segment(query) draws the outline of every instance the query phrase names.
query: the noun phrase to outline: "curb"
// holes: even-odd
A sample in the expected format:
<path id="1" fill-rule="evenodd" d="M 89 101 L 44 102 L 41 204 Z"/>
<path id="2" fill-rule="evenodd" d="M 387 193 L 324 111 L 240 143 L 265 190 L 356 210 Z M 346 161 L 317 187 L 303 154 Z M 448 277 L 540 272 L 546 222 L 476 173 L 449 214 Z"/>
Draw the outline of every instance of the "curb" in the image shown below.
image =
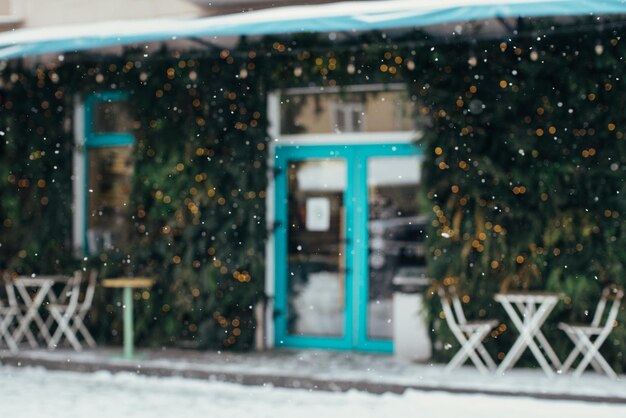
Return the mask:
<path id="1" fill-rule="evenodd" d="M 85 362 L 68 360 L 63 362 L 51 360 L 13 357 L 0 358 L 0 364 L 16 367 L 42 367 L 49 370 L 59 370 L 86 373 L 91 373 L 104 370 L 114 373 L 127 372 L 145 376 L 160 377 L 178 377 L 222 382 L 253 386 L 262 386 L 271 385 L 275 387 L 300 389 L 316 391 L 344 392 L 351 390 L 356 390 L 376 394 L 390 393 L 401 394 L 408 390 L 413 390 L 429 392 L 444 392 L 458 394 L 477 394 L 495 396 L 526 397 L 548 400 L 579 401 L 587 402 L 613 404 L 626 404 L 626 397 L 583 395 L 560 393 L 528 392 L 516 392 L 504 390 L 479 389 L 471 388 L 455 388 L 443 386 L 419 385 L 409 385 L 359 380 L 330 380 L 311 377 L 284 375 L 243 373 L 171 368 L 132 363 L 126 364 L 121 363 Z"/>

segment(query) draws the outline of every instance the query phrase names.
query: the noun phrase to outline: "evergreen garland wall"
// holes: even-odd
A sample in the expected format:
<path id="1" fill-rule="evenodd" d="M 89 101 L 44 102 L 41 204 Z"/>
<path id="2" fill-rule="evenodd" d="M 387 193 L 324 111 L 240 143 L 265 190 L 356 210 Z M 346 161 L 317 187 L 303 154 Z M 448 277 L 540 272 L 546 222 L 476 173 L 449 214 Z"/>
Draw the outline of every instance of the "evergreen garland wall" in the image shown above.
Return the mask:
<path id="1" fill-rule="evenodd" d="M 155 274 L 160 281 L 137 311 L 140 337 L 143 343 L 249 347 L 253 328 L 251 307 L 262 295 L 266 142 L 265 89 L 314 85 L 329 86 L 373 82 L 405 81 L 417 109 L 416 119 L 424 135 L 419 141 L 425 156 L 422 208 L 433 217 L 428 239 L 430 273 L 438 285 L 454 284 L 462 291 L 469 316 L 504 320 L 485 346 L 501 358 L 518 334 L 504 326 L 506 315 L 493 300 L 494 292 L 519 288 L 557 290 L 567 294 L 544 329 L 562 358 L 570 346 L 554 325 L 560 320 L 588 320 L 585 311 L 592 311 L 604 284 L 624 284 L 624 166 L 625 98 L 621 59 L 626 49 L 618 31 L 581 30 L 568 32 L 548 21 L 527 22 L 524 36 L 502 40 L 441 42 L 417 32 L 401 35 L 373 33 L 340 41 L 327 35 L 267 38 L 252 47 L 244 44 L 234 51 L 216 51 L 194 58 L 164 51 L 148 58 L 131 50 L 118 60 L 88 63 L 83 57 L 31 71 L 12 66 L 1 71 L 4 82 L 0 168 L 2 267 L 25 273 L 67 269 L 70 250 L 70 183 L 71 132 L 69 120 L 73 93 L 115 89 L 129 91 L 136 113 L 136 172 L 133 196 L 134 236 L 131 248 L 92 260 L 106 276 L 121 274 Z M 437 359 L 449 358 L 456 343 L 447 330 L 437 298 L 428 299 Z M 625 370 L 623 352 L 626 339 L 623 310 L 604 353 L 617 370 Z M 93 319 L 105 333 L 116 316 L 112 293 L 103 292 Z M 46 240 L 25 239 L 32 225 L 40 225 Z"/>
<path id="2" fill-rule="evenodd" d="M 164 50 L 147 57 L 130 50 L 121 58 L 90 62 L 82 56 L 67 57 L 64 62 L 38 66 L 33 72 L 18 65 L 3 69 L 4 90 L 2 116 L 3 140 L 0 146 L 1 194 L 0 269 L 8 269 L 18 274 L 68 272 L 80 264 L 73 257 L 71 238 L 72 114 L 73 95 L 85 97 L 96 92 L 115 90 L 126 91 L 135 114 L 135 171 L 131 203 L 131 238 L 129 247 L 100 254 L 82 264 L 98 268 L 102 277 L 129 275 L 150 275 L 158 278 L 156 286 L 148 292 L 135 291 L 135 299 L 143 299 L 135 311 L 138 344 L 249 348 L 254 334 L 253 307 L 263 294 L 263 258 L 265 237 L 266 139 L 265 96 L 256 73 L 254 51 L 236 58 L 225 50 L 183 57 Z M 121 298 L 117 291 L 101 289 L 90 319 L 101 339 L 114 342 L 121 337 L 121 316 L 115 302 Z"/>
<path id="3" fill-rule="evenodd" d="M 429 237 L 430 258 L 429 269 L 440 285 L 456 285 L 466 295 L 463 299 L 472 317 L 506 319 L 506 314 L 493 299 L 493 294 L 500 291 L 528 289 L 564 292 L 565 296 L 543 329 L 563 359 L 571 348 L 570 341 L 555 327 L 559 321 L 585 323 L 590 321 L 603 287 L 610 284 L 625 285 L 624 269 L 626 238 L 624 234 L 626 154 L 624 135 L 626 128 L 623 58 L 626 49 L 618 31 L 559 33 L 545 25 L 530 37 L 473 44 L 456 44 L 435 48 L 430 55 L 430 70 L 423 72 L 414 85 L 431 123 L 422 140 L 426 155 L 424 181 L 432 217 L 433 230 Z M 625 317 L 623 308 L 610 340 L 603 351 L 617 370 L 625 370 L 624 348 L 626 343 Z M 492 334 L 488 345 L 501 360 L 517 336 L 517 331 L 508 329 L 504 321 Z M 437 302 L 433 301 L 431 311 L 435 319 L 435 338 L 441 348 L 454 339 L 446 337 Z M 529 364 L 536 364 L 528 352 Z"/>
<path id="4" fill-rule="evenodd" d="M 16 66 L 2 69 L 0 80 L 0 270 L 9 269 L 25 273 L 36 272 L 58 272 L 76 266 L 71 249 L 71 165 L 72 143 L 71 124 L 68 118 L 68 111 L 64 85 L 43 66 L 33 71 Z"/>
<path id="5" fill-rule="evenodd" d="M 322 35 L 314 39 L 297 36 L 272 42 L 275 85 L 317 85 L 328 86 L 377 82 L 405 82 L 416 105 L 416 123 L 424 135 L 419 141 L 425 156 L 423 172 L 422 209 L 433 218 L 428 236 L 429 270 L 434 283 L 427 295 L 436 359 L 447 360 L 458 350 L 458 344 L 447 328 L 435 287 L 454 285 L 460 290 L 467 314 L 474 318 L 496 318 L 502 321 L 486 343 L 493 356 L 502 359 L 518 335 L 516 330 L 507 328 L 508 316 L 492 296 L 499 291 L 522 289 L 557 291 L 566 295 L 543 328 L 562 360 L 569 353 L 572 344 L 557 326 L 558 322 L 589 322 L 604 286 L 614 284 L 625 287 L 624 268 L 626 241 L 624 233 L 626 155 L 624 141 L 626 129 L 623 58 L 626 50 L 619 30 L 609 30 L 585 18 L 570 27 L 557 26 L 551 20 L 524 20 L 522 34 L 513 38 L 477 41 L 433 39 L 421 32 L 402 35 L 375 32 L 341 43 Z M 625 315 L 623 306 L 610 339 L 602 351 L 617 370 L 626 370 L 623 352 L 626 342 Z M 519 364 L 536 365 L 534 358 L 527 352 Z"/>

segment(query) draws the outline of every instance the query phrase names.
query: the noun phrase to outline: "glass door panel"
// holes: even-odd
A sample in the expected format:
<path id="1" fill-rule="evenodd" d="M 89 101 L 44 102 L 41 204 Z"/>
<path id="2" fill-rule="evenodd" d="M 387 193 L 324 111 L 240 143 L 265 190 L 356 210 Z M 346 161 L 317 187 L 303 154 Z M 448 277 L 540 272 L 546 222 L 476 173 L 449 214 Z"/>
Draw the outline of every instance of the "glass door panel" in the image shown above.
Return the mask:
<path id="1" fill-rule="evenodd" d="M 287 165 L 287 284 L 287 331 L 288 335 L 323 337 L 341 337 L 345 335 L 346 295 L 346 266 L 345 249 L 346 213 L 344 199 L 347 181 L 347 162 L 342 159 L 308 159 L 299 161 L 289 161 Z"/>
<path id="2" fill-rule="evenodd" d="M 402 156 L 369 157 L 367 161 L 367 192 L 369 243 L 368 248 L 367 334 L 367 339 L 380 340 L 391 340 L 393 335 L 393 278 L 425 276 L 425 253 L 422 245 L 425 235 L 425 218 L 419 216 L 419 209 L 417 200 L 420 181 L 421 164 L 418 155 Z"/>
<path id="3" fill-rule="evenodd" d="M 276 148 L 275 166 L 276 178 L 275 269 L 276 291 L 275 295 L 276 341 L 277 346 L 346 349 L 390 352 L 393 348 L 393 279 L 402 276 L 412 276 L 424 273 L 423 220 L 419 215 L 417 202 L 421 162 L 413 145 L 376 144 L 372 145 L 326 146 L 280 146 Z"/>

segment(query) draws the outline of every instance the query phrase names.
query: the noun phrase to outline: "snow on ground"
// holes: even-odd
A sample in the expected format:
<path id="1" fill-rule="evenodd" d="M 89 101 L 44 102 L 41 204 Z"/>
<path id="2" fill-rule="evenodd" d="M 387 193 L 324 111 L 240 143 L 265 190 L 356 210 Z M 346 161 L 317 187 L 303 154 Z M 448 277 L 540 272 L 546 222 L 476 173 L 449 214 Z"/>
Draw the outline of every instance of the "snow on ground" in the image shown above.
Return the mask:
<path id="1" fill-rule="evenodd" d="M 566 401 L 541 400 L 519 397 L 503 397 L 480 395 L 465 395 L 436 392 L 409 391 L 402 395 L 377 395 L 354 391 L 345 393 L 311 392 L 303 390 L 248 386 L 179 378 L 160 378 L 140 376 L 128 373 L 112 374 L 108 372 L 85 374 L 28 368 L 0 367 L 0 417 L 96 418 L 101 417 L 203 417 L 226 416 L 230 418 L 249 417 L 372 417 L 411 416 L 445 418 L 472 417 L 543 418 L 553 417 L 581 418 L 596 417 L 609 418 L 626 416 L 626 405 L 613 405 Z"/>

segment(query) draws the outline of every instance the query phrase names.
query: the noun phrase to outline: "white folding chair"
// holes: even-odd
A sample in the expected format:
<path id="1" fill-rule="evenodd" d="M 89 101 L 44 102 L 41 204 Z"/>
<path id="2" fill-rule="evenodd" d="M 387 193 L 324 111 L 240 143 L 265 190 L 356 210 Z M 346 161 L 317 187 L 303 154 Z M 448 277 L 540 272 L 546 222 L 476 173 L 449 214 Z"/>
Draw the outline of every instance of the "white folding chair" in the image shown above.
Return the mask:
<path id="1" fill-rule="evenodd" d="M 53 349 L 57 347 L 61 338 L 65 336 L 75 350 L 82 351 L 82 346 L 78 340 L 75 333 L 72 328 L 71 323 L 78 309 L 78 301 L 80 294 L 80 287 L 82 279 L 82 272 L 76 271 L 67 285 L 66 289 L 69 294 L 69 298 L 66 303 L 51 303 L 46 306 L 55 322 L 57 323 L 57 327 L 48 344 L 48 348 Z"/>
<path id="2" fill-rule="evenodd" d="M 599 352 L 600 348 L 613 329 L 620 307 L 624 294 L 622 289 L 612 286 L 604 289 L 600 300 L 598 304 L 590 325 L 578 325 L 563 323 L 558 324 L 559 329 L 563 330 L 575 345 L 573 350 L 563 364 L 561 371 L 567 372 L 581 353 L 583 354 L 583 358 L 574 371 L 574 376 L 579 377 L 590 364 L 599 373 L 603 372 L 612 378 L 616 378 L 617 376 L 613 369 Z M 610 309 L 606 309 L 610 301 L 611 305 Z"/>
<path id="3" fill-rule="evenodd" d="M 491 330 L 497 326 L 499 321 L 495 320 L 471 321 L 467 321 L 464 314 L 461 303 L 454 287 L 450 286 L 445 290 L 442 286 L 438 290 L 446 321 L 451 331 L 461 345 L 461 349 L 458 351 L 445 368 L 445 372 L 448 373 L 460 366 L 469 358 L 480 372 L 483 373 L 496 370 L 496 365 L 481 342 L 488 335 Z"/>
<path id="4" fill-rule="evenodd" d="M 78 307 L 72 319 L 72 332 L 77 335 L 80 333 L 89 347 L 94 348 L 96 344 L 94 339 L 84 324 L 84 320 L 91 307 L 97 282 L 97 270 L 91 270 L 88 277 L 87 286 L 85 289 L 83 298 Z"/>
<path id="5" fill-rule="evenodd" d="M 3 339 L 5 341 L 10 351 L 14 353 L 18 351 L 17 345 L 11 334 L 11 325 L 16 318 L 17 314 L 17 307 L 10 304 L 9 301 L 9 292 L 13 292 L 12 283 L 3 275 L 3 279 L 6 291 L 7 303 L 4 303 L 0 298 L 0 343 Z"/>

